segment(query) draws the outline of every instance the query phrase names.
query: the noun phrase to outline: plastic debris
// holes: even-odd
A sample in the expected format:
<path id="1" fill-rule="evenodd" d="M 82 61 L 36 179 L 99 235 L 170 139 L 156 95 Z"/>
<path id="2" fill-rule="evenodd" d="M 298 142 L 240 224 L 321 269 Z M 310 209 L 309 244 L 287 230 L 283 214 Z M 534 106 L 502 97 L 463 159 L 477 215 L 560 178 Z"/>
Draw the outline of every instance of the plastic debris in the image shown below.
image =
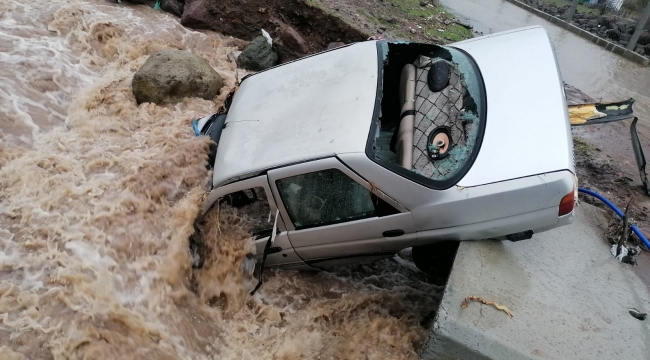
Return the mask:
<path id="1" fill-rule="evenodd" d="M 157 1 L 154 6 L 154 9 L 157 10 L 161 10 L 161 8 L 160 1 Z"/>
<path id="2" fill-rule="evenodd" d="M 647 317 L 647 313 L 642 313 L 638 310 L 634 308 L 629 308 L 631 309 L 628 309 L 629 314 L 639 320 L 644 321 Z"/>
<path id="3" fill-rule="evenodd" d="M 263 29 L 261 31 L 263 36 L 264 36 L 269 44 L 272 45 L 272 39 L 269 33 Z"/>
<path id="4" fill-rule="evenodd" d="M 463 309 L 467 308 L 470 300 L 472 300 L 480 302 L 487 305 L 491 305 L 498 309 L 499 310 L 503 311 L 507 314 L 512 318 L 514 316 L 510 310 L 506 307 L 498 304 L 495 302 L 486 300 L 481 298 L 482 297 L 474 296 L 469 296 L 464 299 L 464 300 L 461 305 Z"/>

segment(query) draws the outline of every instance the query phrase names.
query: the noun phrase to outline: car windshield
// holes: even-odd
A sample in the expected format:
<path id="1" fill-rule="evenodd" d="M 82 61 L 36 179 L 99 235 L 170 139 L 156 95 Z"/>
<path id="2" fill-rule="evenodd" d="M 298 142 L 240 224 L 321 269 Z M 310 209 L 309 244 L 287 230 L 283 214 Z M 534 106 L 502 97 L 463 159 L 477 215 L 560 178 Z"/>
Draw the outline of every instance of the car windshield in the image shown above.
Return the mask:
<path id="1" fill-rule="evenodd" d="M 444 189 L 455 185 L 469 169 L 478 153 L 485 126 L 486 99 L 480 71 L 471 57 L 463 51 L 452 47 L 418 44 L 380 42 L 378 46 L 379 57 L 383 58 L 382 81 L 379 85 L 380 106 L 367 150 L 368 156 L 373 160 L 390 169 L 431 188 Z"/>

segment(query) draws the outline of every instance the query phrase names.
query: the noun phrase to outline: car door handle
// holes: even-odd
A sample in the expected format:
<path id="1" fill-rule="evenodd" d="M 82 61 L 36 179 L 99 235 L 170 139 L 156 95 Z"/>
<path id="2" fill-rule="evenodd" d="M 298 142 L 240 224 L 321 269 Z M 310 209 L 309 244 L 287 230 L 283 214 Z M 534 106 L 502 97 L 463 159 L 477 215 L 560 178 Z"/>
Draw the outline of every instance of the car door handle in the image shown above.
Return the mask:
<path id="1" fill-rule="evenodd" d="M 282 251 L 282 248 L 280 247 L 270 247 L 268 254 L 271 255 L 269 254 L 274 254 Z"/>
<path id="2" fill-rule="evenodd" d="M 405 234 L 404 230 L 400 229 L 396 229 L 394 230 L 390 230 L 383 232 L 382 236 L 383 235 L 385 237 L 395 237 L 400 236 Z"/>

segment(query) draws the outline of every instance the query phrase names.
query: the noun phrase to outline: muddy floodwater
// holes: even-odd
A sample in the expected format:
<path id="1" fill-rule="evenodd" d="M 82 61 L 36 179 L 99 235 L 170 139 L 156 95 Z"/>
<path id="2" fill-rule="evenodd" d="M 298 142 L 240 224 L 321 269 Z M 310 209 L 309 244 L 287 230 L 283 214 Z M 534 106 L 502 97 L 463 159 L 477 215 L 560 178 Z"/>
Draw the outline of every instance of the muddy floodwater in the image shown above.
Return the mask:
<path id="1" fill-rule="evenodd" d="M 206 260 L 209 272 L 194 274 L 188 253 L 188 240 L 209 173 L 205 170 L 207 141 L 193 136 L 190 119 L 214 112 L 242 74 L 228 58 L 227 38 L 212 32 L 196 32 L 181 27 L 175 17 L 153 9 L 112 4 L 102 0 L 0 0 L 0 256 L 0 359 L 415 359 L 443 289 L 428 283 L 410 262 L 408 253 L 369 265 L 340 268 L 335 272 L 303 273 L 274 270 L 266 272 L 266 282 L 255 296 L 246 295 L 254 281 L 241 270 L 243 233 L 234 223 L 226 223 L 210 236 L 219 251 Z M 148 104 L 137 106 L 130 85 L 133 74 L 151 53 L 165 49 L 185 49 L 208 60 L 224 79 L 226 86 L 215 102 L 190 98 L 177 105 L 159 106 Z"/>

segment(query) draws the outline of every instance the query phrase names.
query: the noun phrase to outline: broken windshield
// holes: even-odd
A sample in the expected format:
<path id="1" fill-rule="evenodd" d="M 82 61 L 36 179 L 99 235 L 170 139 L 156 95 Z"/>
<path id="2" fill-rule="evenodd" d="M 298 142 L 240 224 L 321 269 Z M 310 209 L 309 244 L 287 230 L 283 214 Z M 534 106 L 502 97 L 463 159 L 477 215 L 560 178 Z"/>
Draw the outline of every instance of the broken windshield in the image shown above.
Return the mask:
<path id="1" fill-rule="evenodd" d="M 369 157 L 384 166 L 431 188 L 444 189 L 455 185 L 470 168 L 478 152 L 481 142 L 485 124 L 485 94 L 479 70 L 471 57 L 466 53 L 455 48 L 432 45 L 404 43 L 379 43 L 378 47 L 382 66 L 380 87 L 378 94 L 381 108 L 374 123 L 367 151 Z"/>

